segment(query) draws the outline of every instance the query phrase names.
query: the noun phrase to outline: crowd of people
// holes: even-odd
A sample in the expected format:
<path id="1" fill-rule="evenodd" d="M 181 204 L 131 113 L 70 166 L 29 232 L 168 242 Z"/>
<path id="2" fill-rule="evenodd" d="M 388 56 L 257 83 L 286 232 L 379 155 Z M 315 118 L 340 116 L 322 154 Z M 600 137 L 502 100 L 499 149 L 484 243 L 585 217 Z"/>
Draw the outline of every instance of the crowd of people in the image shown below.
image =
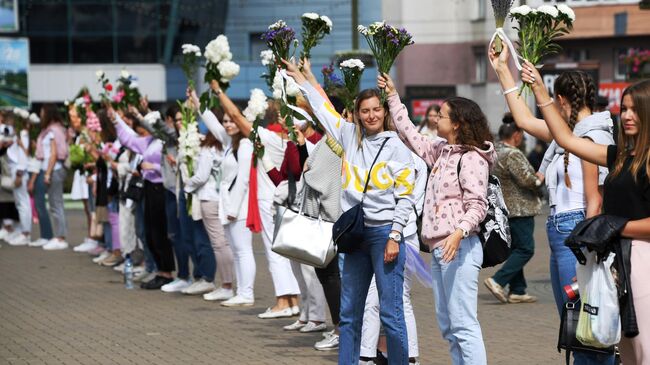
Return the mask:
<path id="1" fill-rule="evenodd" d="M 479 281 L 484 252 L 479 233 L 488 208 L 488 182 L 492 173 L 500 179 L 512 237 L 511 254 L 500 270 L 483 283 L 502 303 L 530 303 L 538 300 L 527 292 L 524 267 L 534 254 L 534 217 L 542 212 L 542 184 L 546 184 L 550 210 L 546 228 L 551 252 L 549 272 L 559 316 L 568 298 L 563 289 L 576 277 L 576 258 L 563 242 L 579 221 L 604 213 L 629 219 L 621 234 L 634 240 L 631 247 L 631 279 L 639 336 L 622 339 L 619 347 L 624 364 L 647 364 L 650 350 L 650 307 L 647 282 L 650 251 L 650 81 L 637 82 L 622 94 L 621 131 L 615 141 L 610 112 L 595 112 L 596 88 L 588 73 L 565 71 L 555 82 L 555 98 L 551 99 L 536 68 L 526 62 L 520 79 L 531 86 L 544 119 L 538 119 L 517 94 L 506 47 L 500 54 L 490 52 L 490 59 L 501 83 L 511 114 L 505 116 L 495 143 L 480 105 L 464 97 L 453 97 L 427 110 L 425 122 L 416 127 L 388 74 L 378 74 L 377 87 L 359 92 L 352 110 L 345 110 L 340 100 L 324 92 L 305 58 L 298 64 L 284 61 L 287 75 L 295 80 L 302 92 L 297 103 L 316 123 L 296 120 L 289 126 L 271 101 L 264 126 L 256 129 L 214 79 L 209 85 L 220 107 L 203 110 L 196 92 L 188 87 L 185 105 L 200 117 L 200 152 L 192 164 L 179 156 L 179 135 L 184 116 L 176 104 L 167 105 L 163 113 L 151 110 L 145 97 L 135 105 L 116 106 L 109 102 L 94 103 L 86 90 L 62 112 L 54 105 L 43 105 L 38 116 L 27 117 L 9 111 L 1 112 L 2 140 L 1 239 L 14 246 L 41 247 L 45 250 L 66 250 L 69 246 L 63 195 L 67 174 L 72 173 L 71 199 L 83 202 L 87 235 L 73 251 L 90 254 L 94 262 L 121 272 L 129 260 L 142 289 L 201 296 L 225 307 L 254 306 L 256 265 L 247 217 L 253 212 L 260 213 L 261 235 L 276 299 L 258 318 L 296 318 L 284 331 L 324 332 L 324 338 L 313 346 L 318 350 L 338 350 L 340 364 L 418 363 L 418 335 L 409 291 L 416 281 L 433 289 L 435 315 L 453 364 L 487 364 L 486 348 L 477 314 Z M 337 255 L 322 268 L 295 262 L 273 251 L 277 206 L 286 206 L 333 223 L 361 202 L 365 225 L 359 249 Z M 521 151 L 525 132 L 550 145 L 536 170 Z M 575 364 L 614 364 L 614 356 L 575 351 Z M 431 252 L 431 268 L 425 266 L 420 249 Z M 264 154 L 253 154 L 256 147 L 263 147 Z M 248 137 L 260 137 L 257 146 Z M 327 325 L 327 310 L 333 327 Z"/>

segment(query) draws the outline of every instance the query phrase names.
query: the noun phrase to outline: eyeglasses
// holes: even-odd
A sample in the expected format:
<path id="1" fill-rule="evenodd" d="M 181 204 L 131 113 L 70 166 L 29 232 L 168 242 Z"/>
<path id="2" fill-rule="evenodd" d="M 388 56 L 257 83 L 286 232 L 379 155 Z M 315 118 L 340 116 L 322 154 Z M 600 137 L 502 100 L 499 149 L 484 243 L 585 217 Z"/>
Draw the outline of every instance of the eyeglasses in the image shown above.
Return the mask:
<path id="1" fill-rule="evenodd" d="M 444 116 L 441 114 L 438 115 L 439 119 L 450 119 L 450 117 L 448 116 Z"/>

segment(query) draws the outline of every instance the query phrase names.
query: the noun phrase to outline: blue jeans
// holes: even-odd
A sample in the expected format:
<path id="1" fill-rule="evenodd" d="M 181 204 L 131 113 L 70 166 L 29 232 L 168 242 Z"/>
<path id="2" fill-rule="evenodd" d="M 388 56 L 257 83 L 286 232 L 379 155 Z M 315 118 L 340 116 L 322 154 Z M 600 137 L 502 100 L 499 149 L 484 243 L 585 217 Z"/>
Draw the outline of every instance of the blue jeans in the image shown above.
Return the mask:
<path id="1" fill-rule="evenodd" d="M 187 206 L 187 202 L 184 192 L 178 198 L 179 235 L 177 247 L 177 260 L 179 269 L 178 274 L 178 278 L 189 278 L 189 258 L 193 263 L 193 278 L 198 279 L 203 278 L 211 282 L 214 278 L 216 270 L 216 263 L 213 250 L 202 221 L 195 221 L 188 213 Z M 191 204 L 201 204 L 197 200 Z M 183 191 L 183 186 L 181 185 L 180 191 Z M 181 271 L 181 264 L 185 266 Z M 211 254 L 212 261 L 208 252 Z"/>
<path id="2" fill-rule="evenodd" d="M 52 227 L 46 203 L 46 194 L 47 188 L 44 181 L 44 172 L 40 171 L 37 176 L 34 186 L 33 195 L 39 221 L 40 238 L 48 240 L 53 239 L 53 234 Z"/>
<path id="3" fill-rule="evenodd" d="M 362 322 L 366 298 L 373 274 L 375 275 L 380 303 L 380 318 L 387 336 L 388 358 L 390 364 L 408 364 L 408 343 L 403 308 L 403 291 L 405 252 L 404 248 L 400 247 L 399 255 L 392 263 L 384 264 L 384 253 L 391 225 L 377 227 L 365 227 L 364 232 L 364 239 L 359 250 L 345 255 L 343 266 L 341 284 L 341 304 L 339 364 L 351 365 L 359 363 Z"/>
<path id="4" fill-rule="evenodd" d="M 565 304 L 569 299 L 563 289 L 566 285 L 572 284 L 576 274 L 576 269 L 577 259 L 573 253 L 564 243 L 566 239 L 578 223 L 585 219 L 585 212 L 580 210 L 564 212 L 547 217 L 547 232 L 551 251 L 550 260 L 550 273 L 552 288 L 557 309 L 560 317 Z M 576 351 L 574 354 L 574 365 L 579 365 L 614 364 L 615 359 L 613 355 L 602 355 Z"/>
<path id="5" fill-rule="evenodd" d="M 432 267 L 433 289 L 437 322 L 442 335 L 449 343 L 452 364 L 475 365 L 487 365 L 486 353 L 479 321 L 477 315 L 478 279 L 483 260 L 483 252 L 480 240 L 476 234 L 462 240 L 455 258 L 447 263 L 443 261 L 443 247 L 436 247 L 432 253 Z"/>

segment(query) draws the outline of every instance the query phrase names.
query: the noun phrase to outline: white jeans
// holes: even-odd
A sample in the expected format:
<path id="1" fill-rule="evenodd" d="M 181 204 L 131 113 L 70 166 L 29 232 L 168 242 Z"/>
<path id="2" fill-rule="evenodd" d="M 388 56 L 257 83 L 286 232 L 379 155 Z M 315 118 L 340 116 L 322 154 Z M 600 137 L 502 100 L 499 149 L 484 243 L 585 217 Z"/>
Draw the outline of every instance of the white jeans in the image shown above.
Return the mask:
<path id="1" fill-rule="evenodd" d="M 273 283 L 276 297 L 287 295 L 296 295 L 300 294 L 300 290 L 291 268 L 290 260 L 272 251 L 272 245 L 274 230 L 274 222 L 272 210 L 272 200 L 260 200 L 258 201 L 262 225 L 262 238 L 265 248 L 266 254 Z"/>
<path id="2" fill-rule="evenodd" d="M 325 322 L 326 318 L 326 301 L 323 288 L 316 274 L 314 267 L 291 261 L 291 267 L 300 287 L 301 298 L 300 303 L 300 321 L 305 322 L 309 321 L 320 322 Z"/>
<path id="3" fill-rule="evenodd" d="M 227 223 L 224 227 L 226 240 L 229 242 L 233 252 L 234 260 L 234 268 L 237 285 L 237 295 L 249 299 L 254 299 L 254 284 L 256 272 L 256 264 L 253 252 L 252 243 L 252 232 L 246 226 L 246 219 Z"/>
<path id="4" fill-rule="evenodd" d="M 135 206 L 136 202 L 131 202 L 128 206 L 125 201 L 120 200 L 119 205 L 119 221 L 120 233 L 119 231 L 122 254 L 125 256 L 133 252 L 138 245 L 137 242 L 135 226 Z"/>
<path id="5" fill-rule="evenodd" d="M 20 232 L 27 233 L 31 234 L 32 222 L 32 211 L 30 198 L 29 194 L 27 190 L 27 183 L 29 179 L 29 174 L 24 173 L 22 177 L 22 183 L 20 187 L 15 187 L 13 191 L 15 206 L 19 214 Z M 11 176 L 15 179 L 15 171 L 13 171 Z"/>

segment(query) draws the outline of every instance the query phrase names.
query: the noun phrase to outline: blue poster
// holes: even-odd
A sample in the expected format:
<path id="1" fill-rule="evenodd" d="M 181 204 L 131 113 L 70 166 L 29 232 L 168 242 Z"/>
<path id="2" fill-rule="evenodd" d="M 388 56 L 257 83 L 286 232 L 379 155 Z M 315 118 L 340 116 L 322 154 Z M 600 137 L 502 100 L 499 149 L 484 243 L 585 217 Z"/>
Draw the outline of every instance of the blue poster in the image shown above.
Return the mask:
<path id="1" fill-rule="evenodd" d="M 27 38 L 0 38 L 0 107 L 11 107 L 15 106 L 22 107 L 29 107 L 28 88 L 29 50 L 29 43 Z"/>
<path id="2" fill-rule="evenodd" d="M 18 14 L 17 2 L 16 0 L 0 0 L 0 32 L 18 32 L 18 19 L 17 12 Z"/>

